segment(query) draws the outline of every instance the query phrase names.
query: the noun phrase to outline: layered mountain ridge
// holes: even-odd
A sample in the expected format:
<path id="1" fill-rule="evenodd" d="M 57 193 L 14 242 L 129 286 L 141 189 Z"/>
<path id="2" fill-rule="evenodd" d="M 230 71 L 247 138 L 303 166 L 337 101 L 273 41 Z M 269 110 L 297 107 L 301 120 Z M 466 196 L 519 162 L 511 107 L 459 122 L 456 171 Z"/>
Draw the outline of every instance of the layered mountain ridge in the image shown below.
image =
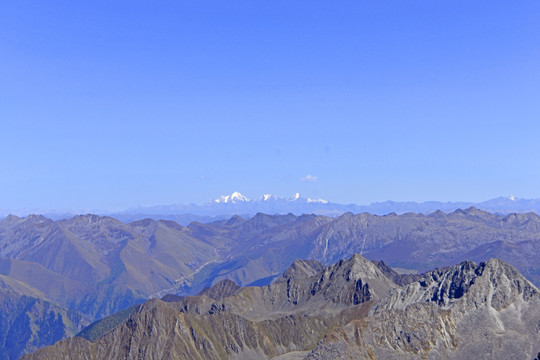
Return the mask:
<path id="1" fill-rule="evenodd" d="M 452 359 L 473 358 L 482 359 L 501 358 L 532 359 L 540 349 L 540 291 L 508 264 L 496 259 L 479 264 L 469 261 L 456 265 L 427 272 L 403 287 L 397 284 L 384 274 L 384 263 L 371 262 L 359 255 L 354 256 L 327 267 L 312 261 L 297 261 L 272 284 L 262 287 L 235 287 L 226 279 L 196 296 L 155 299 L 137 307 L 125 322 L 93 342 L 77 337 L 64 340 L 26 356 L 22 359 L 150 359 L 351 359 L 410 359 L 437 358 Z"/>
<path id="2" fill-rule="evenodd" d="M 460 209 L 473 207 L 496 214 L 503 214 L 533 212 L 540 213 L 540 199 L 528 199 L 511 196 L 503 196 L 480 202 L 463 201 L 459 202 L 427 201 L 423 202 L 405 201 L 394 201 L 374 202 L 368 205 L 335 203 L 324 199 L 305 197 L 297 193 L 290 197 L 267 194 L 254 198 L 250 198 L 236 191 L 228 195 L 223 195 L 200 204 L 178 204 L 137 207 L 115 212 L 107 211 L 69 210 L 45 211 L 47 217 L 57 220 L 70 218 L 77 214 L 90 212 L 106 216 L 110 216 L 125 222 L 130 222 L 147 218 L 158 220 L 172 220 L 184 226 L 196 221 L 205 223 L 214 221 L 227 219 L 235 215 L 240 215 L 244 217 L 253 217 L 256 213 L 281 214 L 292 213 L 296 215 L 307 214 L 314 214 L 333 217 L 342 215 L 347 212 L 358 213 L 366 212 L 378 215 L 384 215 L 392 213 L 403 214 L 410 212 L 425 214 L 429 214 L 438 210 L 448 213 Z M 0 210 L 0 218 L 9 214 L 24 216 L 35 213 L 44 213 L 43 210 Z"/>
<path id="3" fill-rule="evenodd" d="M 110 217 L 87 215 L 56 221 L 37 215 L 24 218 L 9 216 L 0 221 L 0 275 L 11 288 L 10 292 L 20 291 L 15 299 L 25 296 L 49 303 L 62 320 L 63 332 L 55 332 L 62 338 L 76 333 L 89 323 L 151 298 L 160 298 L 167 294 L 192 295 L 226 278 L 242 286 L 267 284 L 280 281 L 278 277 L 297 259 L 310 259 L 304 263 L 295 263 L 296 269 L 288 268 L 298 276 L 314 275 L 309 261 L 318 261 L 320 266 L 332 264 L 357 252 L 370 259 L 382 260 L 390 266 L 423 272 L 436 267 L 449 266 L 467 259 L 479 262 L 498 257 L 510 263 L 536 284 L 540 284 L 540 218 L 535 213 L 496 215 L 474 208 L 447 213 L 439 211 L 427 215 L 411 213 L 380 216 L 367 213 L 358 214 L 348 213 L 335 218 L 316 215 L 269 215 L 260 213 L 250 218 L 238 216 L 210 223 L 193 223 L 188 226 L 182 226 L 173 221 L 147 219 L 126 223 Z M 400 276 L 387 267 L 380 269 L 384 275 L 401 285 L 417 279 L 415 275 Z M 4 343 L 18 331 L 14 322 L 4 322 L 0 337 Z M 25 337 L 26 345 L 3 358 L 15 359 L 26 351 L 48 344 L 31 345 L 31 337 Z M 43 331 L 52 324 L 40 318 L 48 315 L 41 311 L 33 319 L 43 325 Z M 3 309 L 7 314 L 11 310 L 7 305 Z M 297 293 L 300 304 L 304 295 Z M 300 291 L 291 287 L 291 294 Z M 31 325 L 32 331 L 41 327 Z M 351 296 L 362 297 L 361 292 Z"/>
<path id="4" fill-rule="evenodd" d="M 236 191 L 228 195 L 224 195 L 201 204 L 184 204 L 132 208 L 112 215 L 124 221 L 133 221 L 144 217 L 174 220 L 184 225 L 194 221 L 208 222 L 228 218 L 234 215 L 241 215 L 250 217 L 260 212 L 270 214 L 283 214 L 292 213 L 298 215 L 309 213 L 327 216 L 339 216 L 347 212 L 359 213 L 366 212 L 378 215 L 385 215 L 390 213 L 403 214 L 410 212 L 428 214 L 439 210 L 447 212 L 473 207 L 496 214 L 507 214 L 517 212 L 533 212 L 540 213 L 540 199 L 525 199 L 512 196 L 500 197 L 480 202 L 447 202 L 437 201 L 415 202 L 403 202 L 395 201 L 375 202 L 368 205 L 334 203 L 324 199 L 316 199 L 303 197 L 298 192 L 291 197 L 285 197 L 269 194 L 265 194 L 257 198 L 251 199 Z"/>

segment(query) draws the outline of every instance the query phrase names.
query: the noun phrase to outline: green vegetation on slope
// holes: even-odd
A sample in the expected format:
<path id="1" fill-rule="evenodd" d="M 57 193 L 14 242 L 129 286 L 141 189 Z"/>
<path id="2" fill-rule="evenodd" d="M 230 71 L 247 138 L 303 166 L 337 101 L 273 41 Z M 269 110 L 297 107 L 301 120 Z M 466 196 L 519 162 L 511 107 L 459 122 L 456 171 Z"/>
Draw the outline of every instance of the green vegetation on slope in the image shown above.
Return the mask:
<path id="1" fill-rule="evenodd" d="M 84 338 L 90 341 L 94 341 L 98 339 L 105 334 L 109 332 L 125 321 L 134 312 L 132 311 L 136 308 L 136 304 L 126 309 L 113 314 L 93 323 L 84 329 L 76 335 Z"/>

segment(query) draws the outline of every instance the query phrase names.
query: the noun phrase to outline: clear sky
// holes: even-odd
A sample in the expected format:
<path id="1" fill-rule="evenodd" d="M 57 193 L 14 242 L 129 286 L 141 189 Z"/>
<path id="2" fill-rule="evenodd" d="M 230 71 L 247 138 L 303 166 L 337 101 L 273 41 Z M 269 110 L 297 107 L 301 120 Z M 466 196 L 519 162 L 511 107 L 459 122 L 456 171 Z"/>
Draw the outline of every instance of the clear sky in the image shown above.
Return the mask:
<path id="1" fill-rule="evenodd" d="M 54 1 L 5 0 L 0 5 L 0 209 L 100 209 L 117 210 L 133 206 L 201 202 L 237 190 L 252 198 L 267 193 L 289 196 L 296 192 L 337 202 L 367 204 L 374 201 L 407 200 L 480 201 L 503 195 L 531 198 L 540 198 L 540 1 L 459 0 L 361 1 L 185 1 Z"/>

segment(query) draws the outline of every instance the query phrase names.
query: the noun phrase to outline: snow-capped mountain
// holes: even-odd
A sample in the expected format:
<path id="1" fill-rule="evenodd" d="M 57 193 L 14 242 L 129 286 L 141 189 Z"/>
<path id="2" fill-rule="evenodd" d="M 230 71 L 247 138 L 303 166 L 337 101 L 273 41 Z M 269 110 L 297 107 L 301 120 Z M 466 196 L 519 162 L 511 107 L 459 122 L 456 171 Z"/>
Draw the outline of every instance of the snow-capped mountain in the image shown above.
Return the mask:
<path id="1" fill-rule="evenodd" d="M 252 201 L 243 195 L 239 192 L 234 192 L 230 195 L 223 195 L 218 198 L 219 199 L 212 200 L 216 203 L 234 203 L 232 204 L 239 202 L 247 202 Z"/>
<path id="2" fill-rule="evenodd" d="M 289 197 L 284 197 L 268 193 L 256 198 L 252 199 L 236 191 L 228 195 L 223 195 L 201 204 L 177 204 L 148 207 L 139 207 L 126 210 L 122 212 L 94 212 L 103 215 L 110 215 L 126 222 L 147 218 L 174 220 L 181 224 L 186 225 L 193 221 L 208 222 L 229 218 L 234 215 L 252 216 L 257 213 L 276 214 L 285 214 L 292 213 L 296 215 L 307 214 L 315 214 L 335 217 L 347 212 L 358 213 L 366 212 L 378 215 L 385 215 L 393 212 L 399 214 L 410 212 L 427 214 L 440 210 L 447 213 L 460 209 L 465 209 L 473 206 L 479 209 L 493 213 L 503 214 L 533 212 L 540 214 L 540 199 L 525 199 L 512 196 L 500 197 L 478 203 L 468 202 L 443 202 L 437 201 L 419 202 L 401 202 L 389 201 L 372 203 L 368 205 L 346 204 L 334 203 L 324 199 L 306 198 L 297 193 Z M 47 216 L 54 219 L 66 218 L 74 215 L 74 212 L 49 212 Z M 37 212 L 9 212 L 0 210 L 0 218 L 11 213 L 22 216 Z"/>
<path id="3" fill-rule="evenodd" d="M 366 212 L 379 215 L 385 215 L 393 212 L 400 214 L 411 212 L 428 214 L 440 210 L 447 213 L 459 209 L 463 209 L 474 206 L 480 209 L 494 213 L 506 214 L 514 212 L 535 212 L 540 213 L 540 199 L 523 199 L 512 196 L 500 197 L 479 203 L 467 202 L 449 202 L 431 201 L 419 203 L 415 202 L 401 202 L 389 201 L 373 203 L 369 205 L 345 204 L 334 203 L 324 199 L 316 199 L 304 197 L 297 192 L 288 198 L 268 193 L 252 199 L 237 191 L 230 194 L 220 196 L 202 204 L 174 205 L 131 209 L 119 214 L 112 214 L 125 220 L 131 220 L 142 216 L 167 218 L 184 223 L 192 221 L 208 221 L 227 218 L 233 215 L 251 216 L 257 213 L 276 214 L 283 214 L 292 213 L 297 215 L 306 214 L 316 214 L 330 216 L 337 216 L 347 212 L 359 213 Z"/>
<path id="4" fill-rule="evenodd" d="M 317 199 L 305 198 L 300 195 L 300 193 L 295 193 L 292 197 L 286 198 L 275 195 L 269 194 L 265 194 L 257 199 L 250 199 L 239 192 L 236 191 L 229 195 L 223 195 L 216 199 L 210 200 L 210 203 L 223 204 L 251 203 L 257 203 L 264 202 L 268 203 L 273 202 L 293 202 L 314 203 L 327 204 L 329 201 L 322 199 Z"/>
<path id="5" fill-rule="evenodd" d="M 251 216 L 257 213 L 276 214 L 286 214 L 291 213 L 299 215 L 304 214 L 317 214 L 331 216 L 336 216 L 348 211 L 355 211 L 353 206 L 331 203 L 324 199 L 303 197 L 300 193 L 296 193 L 289 197 L 284 197 L 268 193 L 256 198 L 249 198 L 238 191 L 234 191 L 230 194 L 211 199 L 203 204 L 178 204 L 148 207 L 132 208 L 120 213 L 108 214 L 125 221 L 131 221 L 145 217 L 175 220 L 183 225 L 193 221 L 206 222 L 228 218 L 234 215 Z"/>

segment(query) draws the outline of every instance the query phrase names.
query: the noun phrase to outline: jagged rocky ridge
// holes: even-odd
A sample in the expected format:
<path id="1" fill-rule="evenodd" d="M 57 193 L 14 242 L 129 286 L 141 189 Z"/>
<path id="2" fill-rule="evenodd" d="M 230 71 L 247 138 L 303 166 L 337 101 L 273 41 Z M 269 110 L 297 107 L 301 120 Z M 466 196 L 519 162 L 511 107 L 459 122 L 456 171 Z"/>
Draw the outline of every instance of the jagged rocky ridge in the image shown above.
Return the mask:
<path id="1" fill-rule="evenodd" d="M 151 300 L 136 308 L 125 322 L 93 342 L 79 337 L 70 338 L 26 356 L 22 359 L 282 359 L 452 359 L 475 358 L 533 359 L 540 349 L 540 294 L 537 288 L 511 266 L 497 259 L 477 264 L 471 261 L 427 272 L 417 279 L 407 278 L 403 286 L 398 285 L 383 273 L 385 264 L 371 262 L 359 255 L 326 267 L 315 262 L 297 261 L 270 286 L 241 288 L 226 280 L 194 297 L 168 297 L 163 300 Z"/>

